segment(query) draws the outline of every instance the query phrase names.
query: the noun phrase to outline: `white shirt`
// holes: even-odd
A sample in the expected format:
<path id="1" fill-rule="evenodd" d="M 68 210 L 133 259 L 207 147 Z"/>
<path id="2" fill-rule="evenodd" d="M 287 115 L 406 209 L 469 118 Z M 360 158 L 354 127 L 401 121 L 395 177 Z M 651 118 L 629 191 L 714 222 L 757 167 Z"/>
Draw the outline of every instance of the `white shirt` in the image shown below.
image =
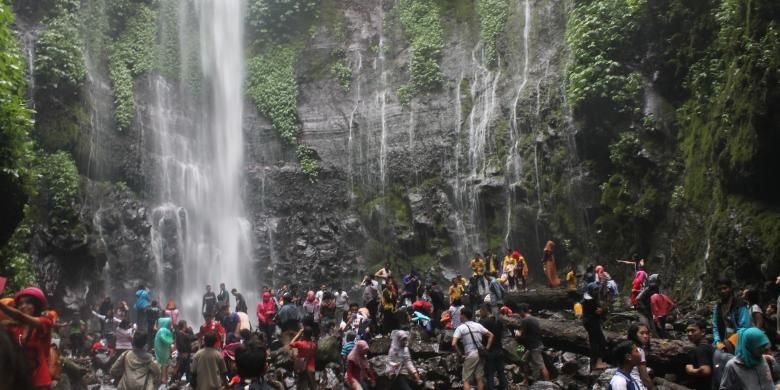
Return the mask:
<path id="1" fill-rule="evenodd" d="M 635 366 L 631 372 L 631 378 L 635 381 L 637 386 L 639 390 L 645 390 L 646 388 L 642 382 L 639 370 L 639 366 Z M 645 352 L 642 347 L 637 347 L 638 351 L 639 351 L 641 356 L 640 365 L 646 364 L 646 357 Z"/>
<path id="2" fill-rule="evenodd" d="M 339 309 L 346 311 L 349 309 L 349 298 L 347 293 L 343 291 L 341 292 L 337 292 L 333 295 L 335 295 L 335 299 L 336 307 Z"/>
<path id="3" fill-rule="evenodd" d="M 468 321 L 457 327 L 453 335 L 453 338 L 458 338 L 463 345 L 466 356 L 472 352 L 477 351 L 478 347 L 475 343 L 481 343 L 482 335 L 488 333 L 488 330 L 480 324 L 473 321 Z"/>
<path id="4" fill-rule="evenodd" d="M 617 371 L 612 378 L 609 385 L 612 390 L 636 390 L 640 384 L 639 384 L 629 376 L 628 377 L 620 371 Z"/>

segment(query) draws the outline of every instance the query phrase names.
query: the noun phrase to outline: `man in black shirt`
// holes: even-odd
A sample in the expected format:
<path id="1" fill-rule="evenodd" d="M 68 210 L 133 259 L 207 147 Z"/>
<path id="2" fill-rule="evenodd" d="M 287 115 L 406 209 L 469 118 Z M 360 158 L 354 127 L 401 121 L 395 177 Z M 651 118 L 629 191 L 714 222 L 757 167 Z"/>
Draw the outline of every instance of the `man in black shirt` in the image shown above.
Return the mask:
<path id="1" fill-rule="evenodd" d="M 535 379 L 549 380 L 549 373 L 545 366 L 542 354 L 543 346 L 540 327 L 538 319 L 530 315 L 530 309 L 528 304 L 522 303 L 518 305 L 517 312 L 522 319 L 520 329 L 516 334 L 519 338 L 520 343 L 524 345 L 526 349 L 526 353 L 523 360 L 529 363 L 530 375 L 526 375 L 526 384 L 529 376 Z"/>
<path id="2" fill-rule="evenodd" d="M 687 386 L 697 390 L 709 390 L 711 386 L 713 367 L 713 356 L 714 350 L 712 346 L 706 339 L 706 322 L 700 319 L 696 319 L 689 322 L 687 326 L 687 332 L 688 338 L 696 347 L 690 354 L 690 359 L 691 363 L 686 365 L 685 370 L 689 378 Z"/>
<path id="3" fill-rule="evenodd" d="M 494 376 L 498 375 L 499 384 L 498 388 L 503 389 L 507 389 L 507 381 L 504 369 L 505 364 L 503 354 L 502 343 L 500 342 L 504 327 L 502 322 L 495 316 L 491 315 L 491 305 L 488 303 L 483 303 L 480 308 L 480 319 L 479 323 L 494 335 L 496 342 L 492 343 L 491 347 L 488 351 L 487 359 L 485 360 L 484 371 L 486 379 L 486 389 L 491 390 L 495 388 L 494 380 Z"/>
<path id="4" fill-rule="evenodd" d="M 232 295 L 235 297 L 236 303 L 235 311 L 240 312 L 247 313 L 247 305 L 245 300 L 242 294 L 235 288 L 234 287 L 231 291 Z"/>
<path id="5" fill-rule="evenodd" d="M 202 301 L 202 314 L 205 321 L 209 314 L 212 318 L 216 314 L 217 310 L 217 298 L 212 290 L 211 285 L 206 285 L 206 292 L 203 296 Z"/>
<path id="6" fill-rule="evenodd" d="M 218 295 L 217 296 L 218 310 L 221 310 L 226 307 L 229 307 L 229 297 L 230 295 L 226 289 L 226 287 L 224 283 L 220 283 L 220 290 Z"/>

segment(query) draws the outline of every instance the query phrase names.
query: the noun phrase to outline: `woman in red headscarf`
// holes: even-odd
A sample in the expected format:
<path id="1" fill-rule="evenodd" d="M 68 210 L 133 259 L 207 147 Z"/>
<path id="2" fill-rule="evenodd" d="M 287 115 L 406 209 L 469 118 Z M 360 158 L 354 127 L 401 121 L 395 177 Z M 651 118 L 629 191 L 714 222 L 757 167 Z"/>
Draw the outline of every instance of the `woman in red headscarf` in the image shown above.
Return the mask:
<path id="1" fill-rule="evenodd" d="M 557 270 L 554 253 L 554 241 L 548 240 L 544 248 L 543 253 L 543 261 L 545 273 L 548 279 L 548 287 L 553 288 L 560 286 L 560 280 L 557 274 Z"/>
<path id="2" fill-rule="evenodd" d="M 48 361 L 50 351 L 52 322 L 50 318 L 42 314 L 43 309 L 48 305 L 44 294 L 39 288 L 29 287 L 18 292 L 15 296 L 16 308 L 0 303 L 0 310 L 15 323 L 6 329 L 14 342 L 18 343 L 30 369 L 33 383 L 36 388 L 45 389 L 50 387 L 52 382 Z"/>

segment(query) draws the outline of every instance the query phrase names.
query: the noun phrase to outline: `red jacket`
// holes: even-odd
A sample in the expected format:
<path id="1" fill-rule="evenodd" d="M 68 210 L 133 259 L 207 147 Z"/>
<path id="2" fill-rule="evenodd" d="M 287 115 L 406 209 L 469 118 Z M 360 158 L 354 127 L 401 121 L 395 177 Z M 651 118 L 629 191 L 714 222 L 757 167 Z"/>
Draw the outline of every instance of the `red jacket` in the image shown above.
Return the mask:
<path id="1" fill-rule="evenodd" d="M 675 304 L 669 297 L 665 295 L 660 293 L 656 293 L 651 296 L 651 311 L 653 315 L 654 319 L 662 317 L 666 317 L 674 308 Z"/>
<path id="2" fill-rule="evenodd" d="M 257 304 L 256 309 L 257 317 L 260 324 L 268 325 L 272 323 L 277 311 L 275 302 L 269 298 L 267 301 L 262 300 Z"/>

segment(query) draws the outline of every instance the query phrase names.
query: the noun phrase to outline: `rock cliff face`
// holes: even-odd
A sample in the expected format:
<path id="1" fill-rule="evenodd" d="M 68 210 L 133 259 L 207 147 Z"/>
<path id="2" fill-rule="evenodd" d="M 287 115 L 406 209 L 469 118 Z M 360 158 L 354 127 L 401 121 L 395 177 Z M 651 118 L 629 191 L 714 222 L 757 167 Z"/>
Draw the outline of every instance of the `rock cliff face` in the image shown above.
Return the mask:
<path id="1" fill-rule="evenodd" d="M 313 149 L 321 171 L 315 179 L 301 171 L 294 146 L 284 143 L 270 121 L 247 97 L 244 112 L 245 165 L 243 196 L 252 232 L 252 259 L 246 259 L 246 271 L 254 274 L 258 284 L 280 285 L 288 283 L 349 285 L 387 260 L 405 272 L 413 268 L 439 278 L 467 270 L 467 260 L 474 252 L 518 247 L 529 261 L 532 279 L 542 280 L 541 249 L 548 238 L 556 241 L 559 265 L 607 262 L 632 250 L 649 257 L 653 272 L 683 264 L 690 277 L 717 264 L 707 259 L 717 254 L 745 260 L 762 256 L 765 277 L 778 269 L 774 242 L 753 243 L 776 223 L 752 233 L 741 230 L 747 214 L 722 212 L 730 227 L 714 228 L 696 223 L 704 210 L 687 211 L 669 204 L 673 182 L 660 187 L 652 229 L 634 236 L 614 237 L 600 217 L 613 212 L 605 194 L 619 129 L 592 124 L 583 113 L 573 113 L 568 100 L 567 67 L 571 58 L 567 44 L 567 22 L 578 2 L 537 0 L 424 2 L 436 6 L 443 40 L 438 58 L 441 83 L 407 99 L 402 88 L 410 82 L 416 46 L 402 19 L 404 1 L 318 1 L 319 14 L 294 65 L 298 94 L 299 141 Z M 54 240 L 37 233 L 32 242 L 33 258 L 48 288 L 68 292 L 63 299 L 68 305 L 106 288 L 125 299 L 136 282 L 177 284 L 175 276 L 156 274 L 151 228 L 160 165 L 153 140 L 154 78 L 167 76 L 154 70 L 135 76 L 133 125 L 120 132 L 114 119 L 109 69 L 88 65 L 84 104 L 91 117 L 74 152 L 85 183 L 82 220 L 90 229 L 80 246 L 54 251 Z M 657 128 L 667 142 L 640 146 L 636 153 L 656 168 L 675 158 L 677 123 L 668 90 L 651 70 L 642 69 L 644 106 L 634 108 L 656 118 Z M 162 269 L 168 275 L 191 265 L 173 247 L 162 248 Z M 177 110 L 177 126 L 187 128 L 197 116 L 183 104 Z M 491 39 L 484 39 L 492 10 L 500 17 L 498 33 Z M 339 60 L 350 72 L 346 85 L 333 70 Z M 65 264 L 78 256 L 80 272 L 69 273 Z M 630 61 L 653 65 L 653 52 Z M 25 29 L 31 32 L 39 19 L 31 12 Z M 743 279 L 757 283 L 761 278 L 746 273 Z M 729 240 L 727 245 L 712 241 L 717 237 Z M 700 237 L 710 235 L 705 248 Z M 183 83 L 168 77 L 171 86 Z"/>

